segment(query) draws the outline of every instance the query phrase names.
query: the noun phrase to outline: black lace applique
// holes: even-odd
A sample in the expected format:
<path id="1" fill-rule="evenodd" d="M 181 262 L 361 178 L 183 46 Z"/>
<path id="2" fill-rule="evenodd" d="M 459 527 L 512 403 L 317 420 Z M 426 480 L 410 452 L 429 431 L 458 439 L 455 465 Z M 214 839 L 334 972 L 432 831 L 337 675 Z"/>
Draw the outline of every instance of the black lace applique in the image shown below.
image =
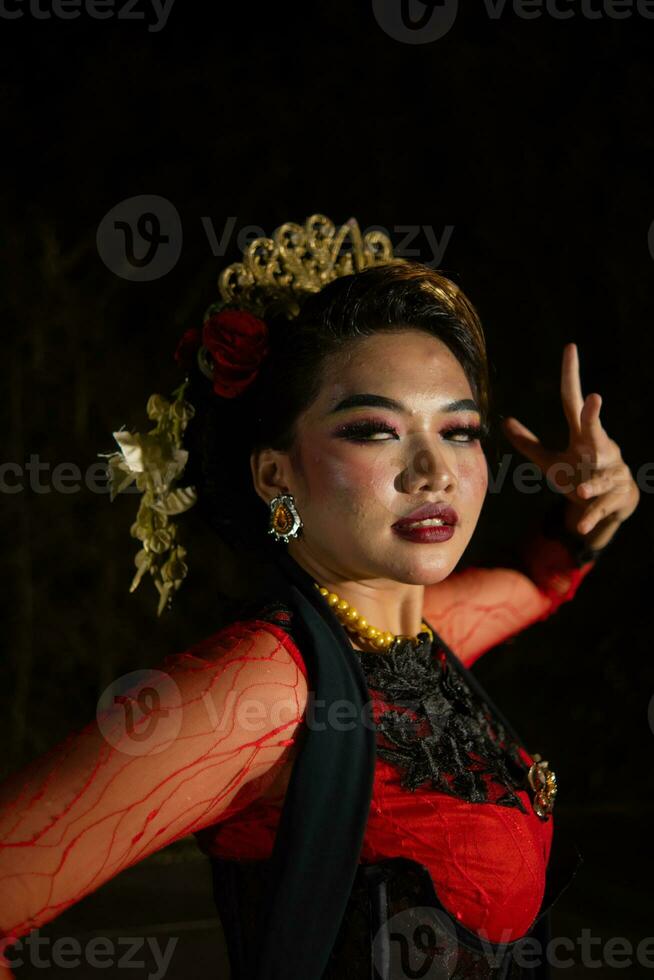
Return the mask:
<path id="1" fill-rule="evenodd" d="M 488 707 L 453 670 L 445 655 L 425 632 L 418 635 L 420 642 L 414 647 L 410 640 L 397 641 L 389 651 L 379 653 L 355 652 L 359 658 L 369 686 L 393 707 L 381 711 L 377 724 L 379 756 L 403 771 L 401 786 L 413 791 L 430 779 L 434 789 L 471 802 L 490 802 L 484 775 L 503 785 L 508 791 L 492 802 L 526 811 L 514 789 L 525 788 L 528 768 L 519 753 L 518 747 L 500 722 L 493 717 Z"/>
<path id="2" fill-rule="evenodd" d="M 470 802 L 490 802 L 527 811 L 514 790 L 527 788 L 528 767 L 520 756 L 517 745 L 487 706 L 452 668 L 437 642 L 425 632 L 420 634 L 417 647 L 409 640 L 397 640 L 388 651 L 369 653 L 352 649 L 360 661 L 368 684 L 390 707 L 380 713 L 377 725 L 377 754 L 403 772 L 401 786 L 413 792 L 430 779 L 434 789 Z M 249 604 L 248 616 L 280 625 L 293 636 L 293 610 L 284 602 L 273 600 Z M 485 776 L 505 787 L 506 793 L 490 801 Z"/>

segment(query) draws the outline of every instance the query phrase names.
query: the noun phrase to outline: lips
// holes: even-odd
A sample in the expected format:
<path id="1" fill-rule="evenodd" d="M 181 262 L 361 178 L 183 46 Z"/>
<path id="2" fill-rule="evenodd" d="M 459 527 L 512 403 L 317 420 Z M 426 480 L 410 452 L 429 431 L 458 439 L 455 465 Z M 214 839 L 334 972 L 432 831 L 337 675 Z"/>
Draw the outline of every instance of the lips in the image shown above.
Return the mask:
<path id="1" fill-rule="evenodd" d="M 438 518 L 448 525 L 456 525 L 458 522 L 458 516 L 455 510 L 448 505 L 442 504 L 425 504 L 410 514 L 396 521 L 392 526 L 395 528 L 404 528 L 418 521 L 433 518 Z"/>

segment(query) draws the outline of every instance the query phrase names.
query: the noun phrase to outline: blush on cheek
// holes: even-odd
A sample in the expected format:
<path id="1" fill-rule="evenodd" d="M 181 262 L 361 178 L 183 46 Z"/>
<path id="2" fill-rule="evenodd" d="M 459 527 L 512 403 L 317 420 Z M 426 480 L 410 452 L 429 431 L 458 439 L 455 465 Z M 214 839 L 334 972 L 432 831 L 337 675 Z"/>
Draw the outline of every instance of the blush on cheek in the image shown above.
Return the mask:
<path id="1" fill-rule="evenodd" d="M 459 478 L 461 485 L 469 487 L 469 492 L 474 493 L 485 494 L 488 484 L 489 478 L 487 461 L 481 450 L 479 456 L 461 464 L 459 472 Z"/>
<path id="2" fill-rule="evenodd" d="M 460 466 L 457 476 L 457 485 L 455 497 L 455 507 L 460 513 L 460 518 L 463 525 L 472 529 L 476 523 L 484 503 L 488 485 L 488 475 L 485 463 L 478 465 L 472 460 Z"/>
<path id="3" fill-rule="evenodd" d="M 318 498 L 328 496 L 334 493 L 345 492 L 356 495 L 364 492 L 372 486 L 374 472 L 368 461 L 351 453 L 346 457 L 343 453 L 326 452 L 312 452 L 306 462 L 305 473 L 311 494 Z"/>

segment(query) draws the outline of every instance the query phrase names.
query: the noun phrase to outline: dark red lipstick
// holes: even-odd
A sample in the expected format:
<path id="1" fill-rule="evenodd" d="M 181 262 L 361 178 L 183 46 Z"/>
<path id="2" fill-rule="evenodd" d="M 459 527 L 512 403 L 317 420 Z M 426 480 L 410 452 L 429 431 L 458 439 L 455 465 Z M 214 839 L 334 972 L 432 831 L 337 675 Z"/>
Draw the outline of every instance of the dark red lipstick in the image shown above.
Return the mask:
<path id="1" fill-rule="evenodd" d="M 393 531 L 404 539 L 420 543 L 434 543 L 448 540 L 454 535 L 454 528 L 458 521 L 458 515 L 453 508 L 445 504 L 425 504 L 410 514 L 396 521 L 392 526 Z M 417 525 L 417 521 L 439 519 L 443 524 Z"/>

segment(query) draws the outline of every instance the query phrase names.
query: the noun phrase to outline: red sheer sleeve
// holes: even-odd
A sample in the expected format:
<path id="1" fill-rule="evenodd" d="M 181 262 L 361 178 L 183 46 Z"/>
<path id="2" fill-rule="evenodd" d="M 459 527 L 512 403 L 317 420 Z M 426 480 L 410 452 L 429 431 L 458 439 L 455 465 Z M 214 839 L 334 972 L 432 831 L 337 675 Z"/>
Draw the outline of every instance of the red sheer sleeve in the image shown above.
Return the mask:
<path id="1" fill-rule="evenodd" d="M 307 696 L 307 684 L 302 663 L 280 629 L 254 620 L 233 624 L 182 653 L 167 657 L 157 670 L 141 671 L 139 682 L 111 700 L 84 729 L 76 733 L 0 785 L 0 936 L 0 971 L 10 937 L 17 938 L 50 920 L 115 875 L 167 844 L 218 821 L 238 792 L 248 783 L 254 796 L 268 785 L 300 737 Z"/>
<path id="2" fill-rule="evenodd" d="M 424 615 L 467 667 L 471 666 L 482 654 L 536 622 L 548 618 L 564 603 L 573 598 L 581 583 L 594 566 L 594 560 L 580 561 L 581 549 L 575 550 L 567 536 L 561 535 L 557 537 L 542 524 L 532 526 L 527 533 L 513 567 L 480 568 L 474 567 L 455 572 L 442 582 L 426 587 Z"/>

